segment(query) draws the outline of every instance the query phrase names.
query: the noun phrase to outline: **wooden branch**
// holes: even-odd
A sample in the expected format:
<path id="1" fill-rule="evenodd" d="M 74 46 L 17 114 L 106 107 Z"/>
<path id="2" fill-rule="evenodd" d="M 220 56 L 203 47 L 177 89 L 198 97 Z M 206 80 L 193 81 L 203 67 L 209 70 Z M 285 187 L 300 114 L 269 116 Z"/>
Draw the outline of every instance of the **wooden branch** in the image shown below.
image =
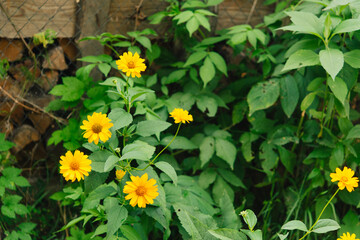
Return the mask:
<path id="1" fill-rule="evenodd" d="M 42 113 L 46 114 L 50 117 L 63 124 L 67 124 L 67 121 L 64 119 L 56 116 L 46 111 L 37 105 L 29 101 L 28 100 L 18 96 L 19 97 L 14 97 L 3 88 L 0 85 L 0 90 L 7 96 L 11 99 L 17 104 L 18 104 L 27 109 L 36 113 Z M 21 102 L 24 102 L 32 106 L 32 107 L 27 106 Z"/>
<path id="2" fill-rule="evenodd" d="M 249 23 L 253 14 L 258 1 L 259 0 L 254 0 L 249 14 L 247 19 L 246 24 L 250 24 Z"/>

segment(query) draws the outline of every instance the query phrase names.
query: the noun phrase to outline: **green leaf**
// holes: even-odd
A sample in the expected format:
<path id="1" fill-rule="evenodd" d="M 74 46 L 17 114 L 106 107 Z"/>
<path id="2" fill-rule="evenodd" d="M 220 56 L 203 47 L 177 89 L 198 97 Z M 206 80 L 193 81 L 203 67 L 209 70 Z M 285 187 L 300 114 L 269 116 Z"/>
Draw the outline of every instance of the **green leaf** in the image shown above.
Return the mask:
<path id="1" fill-rule="evenodd" d="M 313 14 L 313 13 L 302 11 L 293 11 L 291 12 L 286 12 L 287 15 L 290 16 L 290 20 L 292 21 L 294 25 L 292 25 L 280 28 L 280 29 L 285 30 L 295 31 L 297 32 L 311 34 L 321 38 L 323 28 L 323 24 L 320 19 Z"/>
<path id="2" fill-rule="evenodd" d="M 313 229 L 312 231 L 316 233 L 326 233 L 332 231 L 336 231 L 334 230 L 340 229 L 340 225 L 334 220 L 330 219 L 320 219 L 316 224 Z"/>
<path id="3" fill-rule="evenodd" d="M 218 104 L 216 100 L 212 97 L 210 97 L 205 95 L 201 95 L 196 98 L 196 104 L 200 111 L 205 112 L 207 108 L 208 111 L 207 114 L 210 117 L 214 117 L 216 113 L 218 108 Z"/>
<path id="4" fill-rule="evenodd" d="M 200 155 L 201 167 L 203 167 L 209 162 L 213 155 L 215 151 L 215 139 L 212 137 L 208 136 L 206 137 L 205 137 L 200 145 L 199 150 L 200 148 Z"/>
<path id="5" fill-rule="evenodd" d="M 203 51 L 200 51 L 196 52 L 190 55 L 186 62 L 185 61 L 184 67 L 190 66 L 191 65 L 200 61 L 207 56 L 207 52 Z"/>
<path id="6" fill-rule="evenodd" d="M 196 19 L 193 15 L 189 21 L 187 21 L 186 26 L 186 27 L 189 32 L 189 36 L 191 37 L 194 32 L 199 28 L 199 23 L 197 19 L 197 17 Z"/>
<path id="7" fill-rule="evenodd" d="M 223 240 L 247 240 L 247 237 L 242 233 L 237 230 L 233 229 L 223 228 L 218 228 L 220 229 L 209 230 L 209 232 L 210 234 L 218 239 Z"/>
<path id="8" fill-rule="evenodd" d="M 222 168 L 218 168 L 218 171 L 223 178 L 230 184 L 236 187 L 241 187 L 245 189 L 246 189 L 246 187 L 240 178 L 235 175 L 233 171 L 230 171 Z"/>
<path id="9" fill-rule="evenodd" d="M 245 233 L 250 239 L 251 240 L 262 240 L 262 234 L 261 230 L 252 231 L 248 230 L 245 230 L 241 229 L 241 231 Z"/>
<path id="10" fill-rule="evenodd" d="M 0 133 L 0 152 L 3 151 L 7 151 L 13 147 L 14 145 L 15 147 L 15 144 L 9 141 L 6 141 L 5 139 L 5 135 L 4 133 Z"/>
<path id="11" fill-rule="evenodd" d="M 248 226 L 248 228 L 252 231 L 254 228 L 257 222 L 257 218 L 255 214 L 251 209 L 247 209 L 247 210 L 241 212 L 241 215 Z"/>
<path id="12" fill-rule="evenodd" d="M 280 93 L 280 89 L 278 81 L 274 80 L 269 80 L 271 81 L 264 82 L 260 82 L 253 86 L 249 92 L 247 97 L 247 101 L 250 109 L 249 113 L 250 117 L 255 111 L 269 108 L 271 106 L 275 103 Z"/>
<path id="13" fill-rule="evenodd" d="M 107 76 L 111 69 L 111 66 L 107 63 L 100 63 L 98 66 L 99 70 L 107 77 Z"/>
<path id="14" fill-rule="evenodd" d="M 299 99 L 299 92 L 297 84 L 295 80 L 291 75 L 287 75 L 287 76 L 280 79 L 280 95 L 281 105 L 283 110 L 287 116 L 289 118 L 290 118 L 296 107 Z"/>
<path id="15" fill-rule="evenodd" d="M 349 19 L 342 21 L 335 29 L 333 33 L 334 34 L 345 33 L 352 32 L 356 31 L 360 29 L 360 19 Z"/>
<path id="16" fill-rule="evenodd" d="M 319 65 L 320 63 L 319 55 L 314 52 L 311 50 L 306 50 L 302 49 L 297 51 L 290 56 L 286 62 L 284 67 L 282 70 L 282 72 L 294 69 L 298 69 L 304 67 L 310 66 Z"/>
<path id="17" fill-rule="evenodd" d="M 317 93 L 315 92 L 311 92 L 313 93 L 309 93 L 303 100 L 301 104 L 301 111 L 303 111 L 309 108 L 313 102 L 315 98 Z"/>
<path id="18" fill-rule="evenodd" d="M 236 148 L 233 143 L 230 142 L 226 140 L 218 138 L 217 139 L 216 137 L 215 142 L 216 155 L 227 162 L 231 168 L 232 169 L 233 169 L 237 151 Z"/>
<path id="19" fill-rule="evenodd" d="M 288 230 L 296 230 L 294 229 L 300 230 L 306 232 L 308 231 L 306 225 L 302 222 L 298 220 L 294 220 L 290 221 L 285 224 L 281 227 L 281 229 Z"/>
<path id="20" fill-rule="evenodd" d="M 120 228 L 121 231 L 124 236 L 129 240 L 137 240 L 142 239 L 135 229 L 132 227 L 128 225 L 122 225 Z"/>
<path id="21" fill-rule="evenodd" d="M 293 173 L 293 171 L 296 161 L 296 155 L 292 152 L 288 150 L 281 146 L 278 146 L 279 153 L 280 159 L 280 160 L 287 170 L 288 171 L 291 173 Z"/>
<path id="22" fill-rule="evenodd" d="M 200 68 L 200 76 L 202 80 L 204 83 L 204 87 L 214 78 L 216 71 L 215 73 L 215 68 L 212 62 L 209 57 L 206 57 L 204 61 L 204 63 Z"/>
<path id="23" fill-rule="evenodd" d="M 149 40 L 150 39 L 144 36 L 139 36 L 134 39 L 141 44 L 143 46 L 150 51 L 152 51 L 151 45 L 151 41 Z"/>
<path id="24" fill-rule="evenodd" d="M 167 216 L 165 215 L 167 215 L 164 211 L 164 209 L 160 207 L 155 207 L 149 206 L 144 209 L 144 210 L 146 214 L 154 219 L 159 223 L 166 229 L 170 228 L 169 227 L 169 220 Z"/>
<path id="25" fill-rule="evenodd" d="M 219 204 L 221 211 L 221 220 L 222 225 L 220 226 L 234 229 L 238 229 L 240 225 L 239 217 L 238 216 L 235 212 L 235 210 L 233 204 L 226 191 L 224 191 L 223 195 L 220 199 Z"/>
<path id="26" fill-rule="evenodd" d="M 79 100 L 85 91 L 85 87 L 84 83 L 75 77 L 63 77 L 63 84 L 56 85 L 50 92 L 50 94 L 52 94 L 56 96 L 62 96 L 61 100 L 66 101 L 74 101 Z"/>
<path id="27" fill-rule="evenodd" d="M 360 138 L 360 125 L 356 125 L 352 128 L 351 128 L 347 136 L 346 135 L 346 139 L 349 139 Z"/>
<path id="28" fill-rule="evenodd" d="M 112 57 L 108 55 L 104 54 L 96 56 L 86 56 L 82 58 L 78 59 L 78 60 L 86 62 L 95 63 L 107 62 L 107 63 L 112 61 Z"/>
<path id="29" fill-rule="evenodd" d="M 109 156 L 113 155 L 112 154 L 111 152 L 104 150 L 106 151 L 99 151 L 92 153 L 89 157 L 89 158 L 92 162 L 91 165 L 92 169 L 90 170 L 97 172 L 104 172 L 104 169 L 105 163 Z"/>
<path id="30" fill-rule="evenodd" d="M 198 229 L 195 225 L 191 216 L 189 212 L 179 204 L 174 204 L 173 206 L 176 213 L 179 219 L 182 226 L 193 239 L 203 239 Z"/>
<path id="31" fill-rule="evenodd" d="M 128 212 L 126 208 L 122 205 L 119 205 L 119 200 L 116 198 L 111 197 L 107 197 L 104 201 L 104 205 L 106 213 L 107 220 L 107 237 L 110 237 L 114 235 L 123 223 L 124 223 L 128 216 Z"/>
<path id="32" fill-rule="evenodd" d="M 30 185 L 27 179 L 21 176 L 17 176 L 16 178 L 15 176 L 14 183 L 17 185 L 21 187 L 26 187 L 30 186 Z"/>
<path id="33" fill-rule="evenodd" d="M 30 222 L 24 222 L 22 223 L 18 226 L 21 231 L 25 233 L 29 233 L 35 228 L 37 224 Z"/>
<path id="34" fill-rule="evenodd" d="M 177 136 L 174 141 L 170 144 L 169 148 L 173 149 L 181 149 L 188 150 L 197 149 L 198 147 L 192 142 L 188 139 L 182 136 Z M 165 146 L 170 143 L 170 142 L 173 138 L 173 136 L 168 136 L 164 138 L 163 138 L 160 143 Z"/>
<path id="35" fill-rule="evenodd" d="M 202 171 L 198 179 L 198 183 L 201 188 L 206 189 L 210 186 L 209 185 L 213 183 L 216 179 L 217 174 L 215 170 L 216 169 L 211 168 L 207 168 L 203 171 Z"/>
<path id="36" fill-rule="evenodd" d="M 162 161 L 155 163 L 155 166 L 162 171 L 171 178 L 174 184 L 177 185 L 177 180 L 178 180 L 176 172 L 174 168 L 169 163 Z"/>
<path id="37" fill-rule="evenodd" d="M 253 30 L 249 30 L 248 32 L 247 30 L 247 38 L 251 45 L 256 49 L 257 43 L 257 39 L 256 35 Z"/>
<path id="38" fill-rule="evenodd" d="M 344 53 L 344 61 L 352 67 L 355 68 L 360 68 L 360 50 L 358 49 Z"/>
<path id="39" fill-rule="evenodd" d="M 210 59 L 214 65 L 215 65 L 218 70 L 222 72 L 226 77 L 227 75 L 227 66 L 225 61 L 223 57 L 219 54 L 215 52 L 210 52 L 209 55 Z"/>
<path id="40" fill-rule="evenodd" d="M 258 139 L 258 135 L 254 134 L 250 132 L 246 132 L 242 134 L 240 138 L 241 146 L 241 151 L 246 161 L 249 162 L 254 158 L 252 151 L 251 144 Z"/>
<path id="41" fill-rule="evenodd" d="M 133 120 L 132 115 L 121 108 L 115 108 L 110 112 L 108 116 L 112 121 L 111 122 L 115 125 L 113 126 L 114 130 L 117 130 L 129 125 L 130 124 L 131 124 Z"/>
<path id="42" fill-rule="evenodd" d="M 14 209 L 12 209 L 8 206 L 3 205 L 2 207 L 1 205 L 1 213 L 6 216 L 10 218 L 16 219 L 14 218 L 16 217 Z"/>
<path id="43" fill-rule="evenodd" d="M 346 84 L 341 78 L 337 77 L 333 81 L 331 78 L 327 78 L 327 81 L 328 85 L 333 93 L 334 93 L 335 97 L 344 105 L 348 92 L 347 86 Z"/>
<path id="44" fill-rule="evenodd" d="M 329 49 L 319 51 L 320 62 L 323 67 L 326 71 L 332 78 L 334 81 L 336 76 L 340 71 L 343 67 L 344 63 L 344 56 L 342 52 L 340 51 L 341 50 L 328 48 Z"/>
<path id="45" fill-rule="evenodd" d="M 182 23 L 186 22 L 195 14 L 192 11 L 188 10 L 183 12 L 182 12 L 173 18 L 174 20 L 178 20 L 177 25 L 181 24 Z"/>
<path id="46" fill-rule="evenodd" d="M 232 188 L 227 184 L 221 176 L 217 176 L 215 183 L 213 186 L 212 190 L 213 198 L 216 203 L 219 203 L 221 198 L 222 197 L 224 192 L 226 191 L 232 202 L 234 201 L 234 192 Z"/>
<path id="47" fill-rule="evenodd" d="M 150 160 L 153 155 L 155 151 L 155 147 L 152 146 L 145 142 L 138 140 L 137 140 L 132 143 L 125 146 L 122 151 L 122 156 L 119 160 L 130 159 L 136 159 L 145 161 Z"/>
<path id="48" fill-rule="evenodd" d="M 120 160 L 120 158 L 114 155 L 109 156 L 106 160 L 106 161 L 104 165 L 104 172 L 108 172 L 111 171 Z"/>
<path id="49" fill-rule="evenodd" d="M 210 32 L 211 30 L 210 24 L 208 19 L 202 14 L 198 13 L 195 13 L 194 16 L 196 18 L 200 25 L 201 25 L 207 30 Z"/>
<path id="50" fill-rule="evenodd" d="M 159 120 L 144 120 L 146 121 L 139 122 L 137 126 L 136 133 L 141 136 L 145 137 L 153 135 L 153 134 L 159 137 L 160 133 L 165 130 L 171 126 L 171 124 L 165 121 Z"/>
<path id="51" fill-rule="evenodd" d="M 231 39 L 230 37 L 230 42 L 235 45 L 241 44 L 242 43 L 246 41 L 247 37 L 247 33 L 245 32 L 242 32 L 232 35 Z"/>

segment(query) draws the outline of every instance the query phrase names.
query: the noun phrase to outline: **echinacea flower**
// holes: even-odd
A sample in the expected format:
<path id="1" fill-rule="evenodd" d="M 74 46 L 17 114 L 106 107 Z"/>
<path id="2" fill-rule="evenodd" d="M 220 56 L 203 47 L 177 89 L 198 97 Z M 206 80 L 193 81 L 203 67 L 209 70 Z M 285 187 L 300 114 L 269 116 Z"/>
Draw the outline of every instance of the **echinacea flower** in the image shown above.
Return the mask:
<path id="1" fill-rule="evenodd" d="M 94 112 L 92 116 L 88 115 L 87 117 L 88 121 L 87 120 L 83 120 L 83 125 L 79 127 L 84 130 L 86 130 L 84 133 L 84 138 L 87 138 L 89 143 L 93 142 L 98 145 L 99 139 L 103 142 L 105 142 L 111 137 L 111 133 L 109 130 L 113 125 L 114 124 L 109 122 L 112 121 L 108 118 L 107 118 L 106 114 L 98 113 Z"/>
<path id="2" fill-rule="evenodd" d="M 88 156 L 78 150 L 75 150 L 74 155 L 69 151 L 63 156 L 60 157 L 60 164 L 61 164 L 60 168 L 60 172 L 64 177 L 66 181 L 71 180 L 73 183 L 76 179 L 79 181 L 82 179 L 84 179 L 84 175 L 88 177 L 90 170 L 91 172 L 91 160 L 88 159 Z"/>
<path id="3" fill-rule="evenodd" d="M 174 118 L 176 124 L 177 123 L 181 123 L 179 122 L 186 123 L 186 122 L 189 123 L 191 121 L 193 121 L 193 118 L 191 114 L 186 110 L 184 110 L 180 108 L 176 108 L 170 113 L 170 117 Z"/>
<path id="4" fill-rule="evenodd" d="M 345 166 L 342 172 L 339 168 L 336 168 L 336 173 L 331 173 L 330 176 L 332 178 L 331 181 L 334 182 L 339 181 L 338 186 L 340 190 L 343 190 L 346 186 L 346 189 L 350 192 L 352 192 L 356 186 L 357 187 L 358 187 L 358 183 L 359 181 L 357 177 L 352 177 L 354 176 L 354 172 L 352 169 L 348 168 Z"/>
<path id="5" fill-rule="evenodd" d="M 159 195 L 158 190 L 158 186 L 154 184 L 156 184 L 156 180 L 154 179 L 149 179 L 148 181 L 148 174 L 146 173 L 140 177 L 136 176 L 132 176 L 130 177 L 132 181 L 128 181 L 124 187 L 123 192 L 127 194 L 129 194 L 124 198 L 127 200 L 131 199 L 130 201 L 130 205 L 134 207 L 137 205 L 141 208 L 145 208 L 147 203 L 148 204 L 153 204 L 153 199 L 154 199 Z"/>
<path id="6" fill-rule="evenodd" d="M 342 233 L 344 234 L 337 239 L 338 240 L 360 240 L 358 239 L 357 239 L 355 234 L 351 234 L 351 236 L 349 232 L 346 233 Z"/>
<path id="7" fill-rule="evenodd" d="M 120 170 L 116 170 L 116 179 L 119 181 L 121 181 L 124 176 L 125 176 L 126 172 L 127 171 Z"/>
<path id="8" fill-rule="evenodd" d="M 116 61 L 116 65 L 117 65 L 119 70 L 122 70 L 125 74 L 126 72 L 126 76 L 130 76 L 130 73 L 132 78 L 136 77 L 135 76 L 140 78 L 141 76 L 140 71 L 145 71 L 146 67 L 147 66 L 143 63 L 145 60 L 141 58 L 137 52 L 133 55 L 132 52 L 125 52 L 121 57 L 120 55 L 120 59 Z"/>

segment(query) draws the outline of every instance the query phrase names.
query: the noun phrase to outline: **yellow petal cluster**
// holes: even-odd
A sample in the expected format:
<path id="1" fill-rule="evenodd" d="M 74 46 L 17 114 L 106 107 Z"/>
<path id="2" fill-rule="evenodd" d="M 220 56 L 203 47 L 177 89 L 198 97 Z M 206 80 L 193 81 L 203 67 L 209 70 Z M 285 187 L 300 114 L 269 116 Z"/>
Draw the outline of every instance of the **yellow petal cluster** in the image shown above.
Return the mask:
<path id="1" fill-rule="evenodd" d="M 351 236 L 349 232 L 346 233 L 342 233 L 344 234 L 337 239 L 338 240 L 360 240 L 358 239 L 357 239 L 355 234 L 351 234 Z"/>
<path id="2" fill-rule="evenodd" d="M 116 179 L 119 181 L 121 181 L 124 176 L 125 176 L 126 172 L 127 171 L 120 170 L 116 170 Z"/>
<path id="3" fill-rule="evenodd" d="M 94 112 L 92 116 L 88 115 L 87 118 L 89 120 L 84 120 L 82 126 L 79 127 L 84 130 L 85 130 L 84 134 L 84 138 L 87 138 L 89 143 L 93 142 L 98 145 L 99 139 L 103 142 L 105 142 L 111 137 L 111 133 L 109 130 L 113 125 L 114 124 L 109 122 L 112 121 L 108 118 L 106 114 L 98 113 Z"/>
<path id="4" fill-rule="evenodd" d="M 125 186 L 124 187 L 123 192 L 127 194 L 128 194 L 125 198 L 126 200 L 130 200 L 130 205 L 134 207 L 137 205 L 141 208 L 145 208 L 147 204 L 153 204 L 153 199 L 154 199 L 159 195 L 158 190 L 158 186 L 154 184 L 156 184 L 156 180 L 154 179 L 149 179 L 148 181 L 148 174 L 146 173 L 140 177 L 136 176 L 131 176 L 131 181 L 127 181 Z"/>
<path id="5" fill-rule="evenodd" d="M 76 179 L 79 181 L 82 179 L 84 179 L 84 175 L 88 177 L 90 170 L 91 172 L 91 160 L 88 159 L 88 156 L 78 150 L 76 150 L 73 155 L 71 151 L 68 151 L 65 155 L 60 157 L 60 172 L 64 177 L 66 181 L 72 180 L 70 181 L 74 182 Z"/>
<path id="6" fill-rule="evenodd" d="M 143 63 L 145 60 L 141 58 L 137 52 L 133 55 L 132 52 L 125 52 L 121 57 L 120 55 L 120 59 L 116 61 L 116 65 L 117 65 L 119 70 L 122 70 L 125 74 L 126 72 L 126 76 L 130 76 L 130 74 L 133 79 L 135 76 L 140 78 L 141 76 L 140 72 L 145 71 L 146 67 L 147 66 Z"/>
<path id="7" fill-rule="evenodd" d="M 189 123 L 191 121 L 193 121 L 193 118 L 191 114 L 186 110 L 184 110 L 180 108 L 176 108 L 170 113 L 170 117 L 174 118 L 176 124 L 177 123 L 181 123 L 179 122 L 186 123 L 186 122 Z"/>
<path id="8" fill-rule="evenodd" d="M 336 173 L 331 173 L 330 176 L 332 178 L 331 181 L 334 182 L 339 181 L 338 184 L 339 189 L 342 190 L 346 187 L 346 189 L 350 192 L 352 192 L 356 186 L 357 188 L 358 186 L 359 179 L 356 177 L 352 177 L 354 176 L 354 172 L 352 169 L 348 168 L 345 166 L 342 172 L 339 168 L 336 168 Z"/>

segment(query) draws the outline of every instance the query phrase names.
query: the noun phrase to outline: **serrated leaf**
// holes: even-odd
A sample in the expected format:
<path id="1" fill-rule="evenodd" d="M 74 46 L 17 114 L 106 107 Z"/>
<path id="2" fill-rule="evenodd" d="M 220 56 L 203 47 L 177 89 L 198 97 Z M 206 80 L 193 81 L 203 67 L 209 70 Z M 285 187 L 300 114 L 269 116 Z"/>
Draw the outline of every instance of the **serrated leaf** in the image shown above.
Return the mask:
<path id="1" fill-rule="evenodd" d="M 106 213 L 107 220 L 107 237 L 109 237 L 113 236 L 123 223 L 124 223 L 128 216 L 128 212 L 126 208 L 122 205 L 119 205 L 119 201 L 117 198 L 109 197 L 104 200 L 104 205 Z"/>
<path id="2" fill-rule="evenodd" d="M 111 69 L 111 66 L 107 63 L 100 63 L 98 66 L 99 70 L 107 77 L 107 76 Z"/>
<path id="3" fill-rule="evenodd" d="M 140 37 L 136 37 L 135 40 L 141 44 L 143 46 L 150 51 L 152 51 L 151 45 L 151 41 L 149 40 L 150 39 L 144 36 L 138 36 Z"/>
<path id="4" fill-rule="evenodd" d="M 334 231 L 338 229 L 340 229 L 340 225 L 334 220 L 330 219 L 320 219 L 316 224 L 313 229 L 312 231 L 316 233 L 326 233 L 330 231 Z"/>
<path id="5" fill-rule="evenodd" d="M 169 148 L 174 149 L 181 149 L 188 150 L 197 149 L 198 147 L 192 142 L 188 139 L 182 136 L 177 136 L 174 140 L 169 146 Z M 170 143 L 171 139 L 172 141 L 173 136 L 168 136 L 164 138 L 163 138 L 160 143 L 165 146 Z"/>
<path id="6" fill-rule="evenodd" d="M 219 71 L 221 71 L 226 77 L 227 75 L 227 66 L 225 61 L 221 55 L 215 52 L 211 52 L 210 51 L 209 56 L 212 62 L 216 67 Z"/>
<path id="7" fill-rule="evenodd" d="M 181 24 L 182 23 L 186 22 L 195 14 L 192 11 L 188 10 L 183 12 L 182 12 L 173 18 L 174 20 L 178 20 L 177 25 Z"/>
<path id="8" fill-rule="evenodd" d="M 360 50 L 358 49 L 344 53 L 344 61 L 352 67 L 355 68 L 360 68 Z"/>
<path id="9" fill-rule="evenodd" d="M 85 87 L 84 83 L 75 77 L 63 77 L 63 84 L 56 85 L 50 92 L 50 94 L 52 94 L 56 96 L 62 96 L 61 100 L 66 101 L 74 101 L 79 100 L 85 91 Z"/>
<path id="10" fill-rule="evenodd" d="M 186 26 L 186 27 L 189 32 L 189 36 L 191 37 L 194 32 L 199 28 L 199 23 L 197 19 L 196 19 L 193 15 L 189 21 L 187 21 Z"/>
<path id="11" fill-rule="evenodd" d="M 231 168 L 232 169 L 233 169 L 237 151 L 235 145 L 230 142 L 226 140 L 218 138 L 217 139 L 216 137 L 215 142 L 216 155 L 227 162 Z"/>
<path id="12" fill-rule="evenodd" d="M 7 151 L 13 147 L 14 145 L 15 147 L 15 144 L 9 141 L 6 141 L 5 139 L 5 135 L 4 133 L 0 133 L 0 152 L 3 151 Z"/>
<path id="13" fill-rule="evenodd" d="M 339 24 L 337 26 L 334 30 L 333 34 L 346 33 L 352 32 L 356 31 L 360 29 L 360 19 L 348 19 L 343 21 Z"/>
<path id="14" fill-rule="evenodd" d="M 238 229 L 240 225 L 239 217 L 238 216 L 235 212 L 235 210 L 233 204 L 226 191 L 224 191 L 223 195 L 220 199 L 219 204 L 221 211 L 222 227 L 230 228 L 234 229 Z"/>
<path id="15" fill-rule="evenodd" d="M 114 124 L 113 128 L 116 130 L 117 130 L 129 125 L 133 120 L 132 115 L 121 108 L 115 108 L 110 112 L 108 116 L 112 121 L 110 121 Z"/>
<path id="16" fill-rule="evenodd" d="M 257 83 L 256 85 L 252 87 L 248 94 L 247 99 L 248 104 L 250 109 L 249 113 L 250 117 L 255 111 L 263 109 L 266 109 L 273 105 L 276 101 L 280 93 L 280 89 L 278 81 L 274 80 L 269 80 L 271 81 Z"/>
<path id="17" fill-rule="evenodd" d="M 177 181 L 178 181 L 177 175 L 175 169 L 169 163 L 162 161 L 155 163 L 155 166 L 171 178 L 174 184 L 177 185 Z"/>
<path id="18" fill-rule="evenodd" d="M 215 139 L 212 137 L 208 136 L 206 137 L 205 137 L 200 145 L 199 150 L 200 148 L 200 155 L 201 167 L 202 167 L 209 162 L 213 155 L 215 151 Z"/>
<path id="19" fill-rule="evenodd" d="M 332 78 L 334 81 L 336 76 L 340 71 L 343 67 L 344 63 L 344 56 L 342 52 L 340 51 L 341 50 L 328 48 L 329 49 L 322 50 L 319 52 L 320 62 L 323 67 L 326 71 Z"/>
<path id="20" fill-rule="evenodd" d="M 327 81 L 328 85 L 333 93 L 334 93 L 335 97 L 344 105 L 348 92 L 347 86 L 346 84 L 341 78 L 337 77 L 333 81 L 331 78 L 327 78 Z"/>
<path id="21" fill-rule="evenodd" d="M 141 136 L 145 137 L 153 135 L 159 136 L 160 133 L 165 130 L 171 126 L 171 124 L 165 121 L 159 120 L 144 120 L 146 121 L 139 122 L 136 129 L 136 133 Z"/>
<path id="22" fill-rule="evenodd" d="M 319 55 L 314 52 L 310 50 L 306 50 L 302 49 L 297 51 L 290 56 L 286 62 L 284 67 L 282 70 L 282 72 L 294 69 L 298 69 L 302 67 L 312 66 L 317 65 L 321 64 L 320 63 Z"/>
<path id="23" fill-rule="evenodd" d="M 294 220 L 290 221 L 285 224 L 281 227 L 281 229 L 290 230 L 296 230 L 294 229 L 300 230 L 306 232 L 308 231 L 306 225 L 302 222 L 298 220 Z"/>
<path id="24" fill-rule="evenodd" d="M 155 151 L 155 147 L 152 146 L 145 142 L 138 140 L 137 140 L 132 143 L 125 146 L 122 151 L 122 156 L 120 159 L 120 160 L 129 159 L 136 159 L 146 161 L 146 160 L 150 160 L 153 155 Z"/>
<path id="25" fill-rule="evenodd" d="M 184 67 L 186 67 L 198 62 L 202 60 L 207 54 L 207 52 L 203 51 L 200 51 L 196 52 L 190 55 L 186 62 L 185 61 Z"/>
<path id="26" fill-rule="evenodd" d="M 206 57 L 204 61 L 204 63 L 200 68 L 200 76 L 202 80 L 204 83 L 204 87 L 214 78 L 215 74 L 215 68 L 212 62 L 209 57 Z"/>
<path id="27" fill-rule="evenodd" d="M 209 20 L 203 15 L 199 13 L 195 13 L 194 16 L 198 21 L 200 25 L 202 25 L 206 30 L 211 31 Z"/>
<path id="28" fill-rule="evenodd" d="M 115 166 L 117 162 L 118 163 L 120 159 L 120 158 L 114 155 L 109 156 L 106 160 L 106 161 L 104 165 L 104 172 L 108 172 L 112 170 Z"/>
<path id="29" fill-rule="evenodd" d="M 288 118 L 290 118 L 296 107 L 299 99 L 299 92 L 297 84 L 295 80 L 291 75 L 287 75 L 287 76 L 280 79 L 280 99 L 282 108 Z"/>
<path id="30" fill-rule="evenodd" d="M 247 240 L 247 237 L 242 233 L 237 230 L 233 229 L 223 228 L 218 228 L 220 229 L 209 230 L 209 233 L 218 239 L 223 240 Z"/>

